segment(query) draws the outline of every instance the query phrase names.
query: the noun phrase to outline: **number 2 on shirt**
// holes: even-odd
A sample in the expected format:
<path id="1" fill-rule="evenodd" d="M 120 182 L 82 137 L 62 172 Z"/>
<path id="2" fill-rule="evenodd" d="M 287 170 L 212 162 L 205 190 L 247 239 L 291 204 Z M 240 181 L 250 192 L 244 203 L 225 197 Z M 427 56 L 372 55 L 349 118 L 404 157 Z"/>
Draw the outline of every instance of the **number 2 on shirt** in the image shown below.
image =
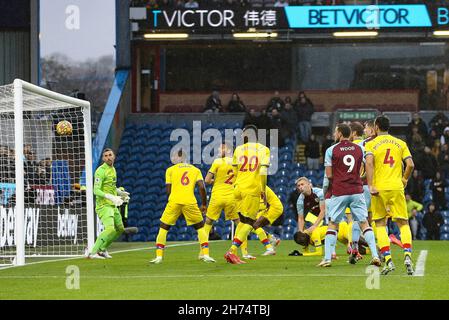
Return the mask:
<path id="1" fill-rule="evenodd" d="M 250 173 L 251 172 L 253 172 L 257 170 L 259 162 L 259 160 L 257 156 L 252 156 L 248 162 L 248 157 L 246 156 L 242 156 L 239 158 L 239 162 L 241 163 L 243 159 L 243 164 L 240 169 L 241 172 L 246 172 L 249 170 L 245 167 L 248 165 Z"/>
<path id="2" fill-rule="evenodd" d="M 190 182 L 190 180 L 187 175 L 188 173 L 188 171 L 187 171 L 185 172 L 184 172 L 181 178 L 181 184 L 185 186 L 189 184 Z"/>
<path id="3" fill-rule="evenodd" d="M 384 164 L 386 164 L 390 165 L 390 169 L 391 168 L 393 167 L 395 162 L 392 156 L 390 156 L 390 151 L 392 150 L 388 149 L 386 151 L 386 155 L 384 160 Z"/>
<path id="4" fill-rule="evenodd" d="M 227 172 L 227 173 L 229 176 L 229 178 L 223 183 L 228 184 L 232 185 L 232 180 L 234 177 L 233 171 L 232 169 Z"/>

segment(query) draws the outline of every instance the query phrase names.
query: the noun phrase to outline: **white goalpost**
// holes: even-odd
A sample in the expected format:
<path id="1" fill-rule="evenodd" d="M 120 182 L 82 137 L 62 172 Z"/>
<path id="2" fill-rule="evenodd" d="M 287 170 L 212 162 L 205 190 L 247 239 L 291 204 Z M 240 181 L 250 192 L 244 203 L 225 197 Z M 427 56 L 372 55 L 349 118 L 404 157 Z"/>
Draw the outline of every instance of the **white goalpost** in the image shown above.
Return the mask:
<path id="1" fill-rule="evenodd" d="M 92 249 L 94 242 L 94 224 L 91 132 L 90 103 L 44 89 L 21 80 L 16 79 L 12 85 L 0 86 L 0 265 L 24 265 L 27 258 L 82 256 L 86 249 Z M 67 130 L 56 130 L 57 126 L 63 120 Z"/>

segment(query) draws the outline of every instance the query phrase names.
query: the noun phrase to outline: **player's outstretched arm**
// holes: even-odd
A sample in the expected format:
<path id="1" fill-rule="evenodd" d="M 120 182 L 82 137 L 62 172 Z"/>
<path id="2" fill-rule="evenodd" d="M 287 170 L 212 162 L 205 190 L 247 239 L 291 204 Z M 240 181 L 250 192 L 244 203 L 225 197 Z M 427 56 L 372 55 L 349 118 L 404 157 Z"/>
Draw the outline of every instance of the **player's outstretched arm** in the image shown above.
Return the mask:
<path id="1" fill-rule="evenodd" d="M 214 182 L 214 174 L 210 172 L 208 172 L 205 178 L 205 183 L 208 184 L 213 184 Z"/>
<path id="2" fill-rule="evenodd" d="M 373 185 L 374 164 L 374 156 L 371 154 L 367 154 L 366 157 L 366 175 L 367 181 L 370 191 L 370 193 L 374 195 L 378 193 L 377 190 Z"/>
<path id="3" fill-rule="evenodd" d="M 207 208 L 207 195 L 205 185 L 203 180 L 200 180 L 196 182 L 200 193 L 202 204 L 200 210 L 201 208 L 202 213 L 205 213 Z"/>
<path id="4" fill-rule="evenodd" d="M 405 159 L 406 168 L 405 168 L 402 181 L 404 185 L 404 189 L 407 185 L 407 183 L 414 169 L 414 163 L 412 159 L 412 158 L 408 157 L 410 158 Z"/>
<path id="5" fill-rule="evenodd" d="M 318 246 L 320 247 L 314 247 L 315 249 L 316 250 L 312 252 L 308 250 L 303 252 L 303 256 L 322 256 L 323 253 L 322 246 Z"/>

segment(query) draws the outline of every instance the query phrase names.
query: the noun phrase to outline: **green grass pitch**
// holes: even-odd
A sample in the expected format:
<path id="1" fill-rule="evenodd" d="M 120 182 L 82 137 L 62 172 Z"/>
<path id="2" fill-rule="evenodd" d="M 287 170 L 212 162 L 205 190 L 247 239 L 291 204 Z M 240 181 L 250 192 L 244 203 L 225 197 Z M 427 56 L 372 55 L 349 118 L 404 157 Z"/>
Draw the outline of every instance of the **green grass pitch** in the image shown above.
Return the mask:
<path id="1" fill-rule="evenodd" d="M 255 240 L 249 243 L 250 252 L 257 255 L 257 260 L 241 265 L 230 265 L 225 262 L 223 256 L 230 244 L 229 241 L 210 242 L 211 254 L 218 262 L 214 264 L 208 264 L 197 260 L 199 249 L 198 244 L 190 243 L 169 243 L 165 255 L 164 262 L 159 265 L 151 265 L 147 262 L 155 256 L 154 243 L 115 243 L 110 251 L 114 259 L 106 260 L 97 260 L 75 259 L 32 264 L 21 267 L 0 269 L 0 299 L 134 299 L 169 300 L 174 299 L 187 300 L 220 299 L 234 300 L 241 299 L 389 299 L 449 299 L 449 275 L 447 271 L 449 242 L 425 241 L 414 241 L 414 256 L 415 266 L 421 251 L 427 250 L 424 276 L 407 276 L 402 261 L 402 251 L 393 245 L 393 259 L 396 265 L 396 271 L 389 275 L 380 277 L 378 289 L 367 289 L 367 283 L 375 284 L 366 273 L 369 257 L 366 257 L 356 265 L 348 265 L 344 247 L 339 245 L 337 252 L 340 258 L 329 268 L 324 269 L 314 266 L 321 260 L 317 257 L 307 257 L 287 256 L 290 251 L 300 248 L 292 241 L 283 241 L 277 249 L 277 255 L 265 257 L 260 255 L 263 251 L 262 245 Z M 70 266 L 76 266 L 80 272 L 79 289 L 68 289 L 66 284 L 71 282 Z"/>

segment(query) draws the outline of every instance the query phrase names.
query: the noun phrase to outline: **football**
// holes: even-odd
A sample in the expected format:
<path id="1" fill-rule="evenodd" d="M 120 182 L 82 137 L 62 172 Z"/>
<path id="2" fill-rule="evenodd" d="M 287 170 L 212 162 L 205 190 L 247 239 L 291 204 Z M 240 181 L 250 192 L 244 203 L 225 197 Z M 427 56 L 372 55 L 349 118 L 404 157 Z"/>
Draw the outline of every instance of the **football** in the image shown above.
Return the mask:
<path id="1" fill-rule="evenodd" d="M 59 122 L 56 127 L 56 131 L 58 134 L 59 135 L 64 136 L 71 135 L 73 130 L 72 124 L 68 121 L 67 120 L 63 120 Z"/>

